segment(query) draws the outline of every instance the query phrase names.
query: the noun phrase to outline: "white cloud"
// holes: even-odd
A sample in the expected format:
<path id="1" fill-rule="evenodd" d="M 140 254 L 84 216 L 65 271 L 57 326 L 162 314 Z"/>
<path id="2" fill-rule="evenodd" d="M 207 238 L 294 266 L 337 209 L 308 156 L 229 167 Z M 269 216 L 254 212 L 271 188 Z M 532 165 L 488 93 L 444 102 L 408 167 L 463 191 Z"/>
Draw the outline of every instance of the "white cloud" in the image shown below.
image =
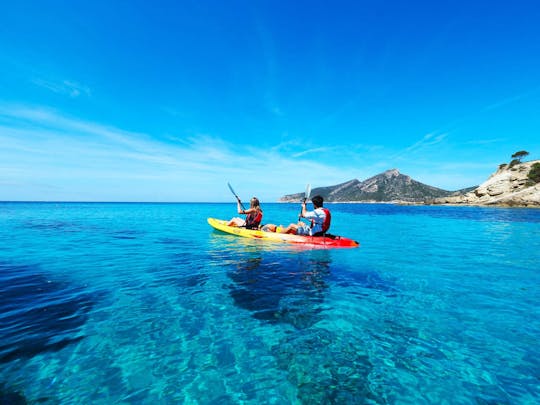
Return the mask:
<path id="1" fill-rule="evenodd" d="M 53 81 L 41 78 L 35 78 L 30 81 L 38 86 L 46 89 L 58 94 L 62 94 L 74 98 L 81 96 L 81 95 L 90 96 L 91 92 L 89 88 L 74 81 L 70 80 Z"/>
<path id="2" fill-rule="evenodd" d="M 505 142 L 508 140 L 505 138 L 493 138 L 491 139 L 475 139 L 464 142 L 468 145 L 481 145 L 479 146 L 494 144 Z"/>
<path id="3" fill-rule="evenodd" d="M 405 153 L 409 153 L 421 150 L 429 146 L 432 146 L 437 144 L 444 140 L 447 137 L 448 133 L 439 134 L 437 135 L 433 133 L 426 134 L 421 140 L 408 147 L 404 151 Z"/>
<path id="4" fill-rule="evenodd" d="M 318 154 L 326 152 L 332 149 L 333 148 L 327 147 L 320 147 L 316 148 L 313 148 L 301 151 L 296 153 L 291 156 L 295 158 L 311 154 Z"/>
<path id="5" fill-rule="evenodd" d="M 403 157 L 407 157 L 413 154 L 423 153 L 425 150 L 442 142 L 448 135 L 448 133 L 443 133 L 439 134 L 433 133 L 428 133 L 419 140 L 411 145 L 399 151 L 392 156 L 391 157 L 392 160 L 396 160 Z"/>
<path id="6" fill-rule="evenodd" d="M 175 201 L 216 201 L 229 199 L 225 187 L 227 180 L 235 183 L 241 193 L 255 194 L 268 201 L 275 201 L 283 194 L 301 190 L 308 181 L 315 186 L 334 184 L 357 177 L 351 168 L 335 167 L 324 162 L 289 158 L 288 153 L 276 148 L 265 149 L 228 143 L 224 140 L 205 134 L 175 142 L 153 138 L 147 134 L 126 131 L 97 123 L 71 118 L 51 109 L 24 106 L 0 105 L 0 160 L 5 168 L 0 173 L 0 183 L 15 182 L 35 190 L 32 199 L 76 199 L 78 194 L 87 199 L 108 201 L 113 192 L 117 201 L 119 190 L 126 190 L 126 199 L 151 200 L 156 190 L 165 190 Z M 7 187 L 0 189 L 0 199 L 14 200 L 19 198 Z M 47 187 L 37 187 L 30 180 L 39 182 Z M 33 194 L 25 189 L 26 199 Z M 45 189 L 48 195 L 40 195 Z"/>
<path id="7" fill-rule="evenodd" d="M 537 93 L 540 91 L 540 87 L 535 87 L 535 88 L 506 98 L 498 101 L 492 104 L 485 106 L 481 111 L 489 111 L 494 110 L 519 101 Z"/>

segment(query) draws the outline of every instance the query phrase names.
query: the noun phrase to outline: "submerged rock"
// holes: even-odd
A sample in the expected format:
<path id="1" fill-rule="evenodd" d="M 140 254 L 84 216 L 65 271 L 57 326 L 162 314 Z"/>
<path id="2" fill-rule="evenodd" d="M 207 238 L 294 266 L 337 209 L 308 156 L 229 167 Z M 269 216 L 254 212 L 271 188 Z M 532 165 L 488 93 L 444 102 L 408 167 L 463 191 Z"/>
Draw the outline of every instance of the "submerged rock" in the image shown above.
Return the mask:
<path id="1" fill-rule="evenodd" d="M 0 262 L 0 364 L 23 358 L 30 358 L 43 352 L 58 351 L 71 344 L 80 341 L 84 337 L 81 330 L 87 319 L 87 314 L 94 304 L 93 298 L 81 288 L 62 282 L 49 280 L 37 266 L 13 265 L 8 263 Z"/>

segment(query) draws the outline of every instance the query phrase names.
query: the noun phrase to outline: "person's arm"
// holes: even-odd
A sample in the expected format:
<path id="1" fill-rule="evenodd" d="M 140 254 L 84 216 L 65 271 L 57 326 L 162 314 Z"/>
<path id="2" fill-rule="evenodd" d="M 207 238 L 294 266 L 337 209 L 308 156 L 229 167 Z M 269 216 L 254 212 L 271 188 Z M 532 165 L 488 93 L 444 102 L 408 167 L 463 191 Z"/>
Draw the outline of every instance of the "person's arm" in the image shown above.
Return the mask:
<path id="1" fill-rule="evenodd" d="M 239 199 L 237 202 L 237 206 L 238 214 L 246 214 L 246 215 L 251 213 L 256 209 L 252 208 L 249 208 L 245 210 L 243 209 L 241 205 L 241 201 Z"/>
<path id="2" fill-rule="evenodd" d="M 302 207 L 301 216 L 304 217 L 305 217 L 306 213 L 307 213 L 306 206 L 306 202 L 304 202 L 306 201 L 302 202 Z"/>
<path id="3" fill-rule="evenodd" d="M 302 217 L 306 219 L 311 220 L 312 220 L 318 217 L 316 210 L 311 211 L 307 211 L 307 210 L 304 205 L 302 211 Z"/>

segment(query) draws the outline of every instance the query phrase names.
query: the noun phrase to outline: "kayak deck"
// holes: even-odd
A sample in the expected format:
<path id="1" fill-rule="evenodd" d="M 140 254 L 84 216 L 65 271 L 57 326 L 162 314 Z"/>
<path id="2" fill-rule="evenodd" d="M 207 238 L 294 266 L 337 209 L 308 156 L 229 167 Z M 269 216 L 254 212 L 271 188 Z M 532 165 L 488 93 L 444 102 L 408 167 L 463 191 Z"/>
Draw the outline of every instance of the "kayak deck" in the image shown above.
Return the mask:
<path id="1" fill-rule="evenodd" d="M 286 234 L 256 230 L 252 230 L 241 227 L 231 226 L 227 225 L 228 221 L 212 218 L 208 218 L 207 220 L 210 226 L 217 230 L 230 234 L 242 237 L 261 239 L 269 241 L 291 243 L 321 247 L 358 247 L 359 243 L 351 239 L 339 236 L 328 236 L 320 237 L 306 236 L 291 234 Z"/>

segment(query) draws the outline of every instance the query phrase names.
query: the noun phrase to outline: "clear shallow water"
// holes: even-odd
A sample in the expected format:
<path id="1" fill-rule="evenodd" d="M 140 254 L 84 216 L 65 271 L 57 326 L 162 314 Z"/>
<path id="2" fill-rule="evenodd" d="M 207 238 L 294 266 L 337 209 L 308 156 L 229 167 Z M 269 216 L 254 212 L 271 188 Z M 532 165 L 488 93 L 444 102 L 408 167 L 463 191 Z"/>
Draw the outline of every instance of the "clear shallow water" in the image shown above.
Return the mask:
<path id="1" fill-rule="evenodd" d="M 230 218 L 235 212 L 235 204 L 136 204 L 0 203 L 0 400 L 36 403 L 277 403 L 538 403 L 540 399 L 540 210 L 430 207 L 351 204 L 329 205 L 333 213 L 333 231 L 360 241 L 360 249 L 304 250 L 226 235 L 210 229 L 206 217 Z M 286 224 L 298 216 L 297 205 L 264 204 L 266 221 Z"/>

